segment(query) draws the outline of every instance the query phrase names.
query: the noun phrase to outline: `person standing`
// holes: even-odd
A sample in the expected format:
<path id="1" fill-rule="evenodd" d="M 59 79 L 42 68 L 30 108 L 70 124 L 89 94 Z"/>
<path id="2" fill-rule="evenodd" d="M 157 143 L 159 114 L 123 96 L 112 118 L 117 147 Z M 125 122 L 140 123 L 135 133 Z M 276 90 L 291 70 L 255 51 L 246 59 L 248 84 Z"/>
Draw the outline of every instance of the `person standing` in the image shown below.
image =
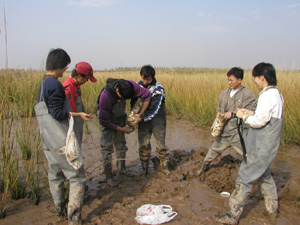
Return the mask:
<path id="1" fill-rule="evenodd" d="M 168 168 L 169 156 L 169 148 L 165 145 L 166 127 L 166 114 L 165 101 L 166 95 L 163 86 L 156 80 L 155 75 L 155 69 L 150 65 L 146 65 L 141 68 L 140 72 L 141 80 L 137 82 L 140 85 L 150 91 L 152 98 L 149 105 L 147 109 L 137 120 L 133 125 L 138 124 L 138 133 L 139 151 L 139 155 L 143 171 L 142 175 L 148 175 L 149 160 L 151 155 L 151 146 L 150 141 L 152 133 L 156 142 L 156 153 L 160 161 L 160 169 L 166 174 L 170 173 Z M 133 98 L 131 102 L 131 107 L 133 107 L 137 100 L 136 98 Z"/>
<path id="2" fill-rule="evenodd" d="M 80 62 L 76 64 L 74 69 L 72 70 L 71 74 L 62 84 L 65 88 L 65 93 L 68 99 L 72 109 L 72 112 L 85 112 L 84 106 L 82 102 L 81 91 L 81 90 L 80 86 L 84 84 L 89 80 L 94 83 L 95 82 L 97 82 L 97 80 L 93 75 L 93 69 L 91 65 L 89 63 L 85 62 Z M 75 119 L 74 117 L 74 129 L 80 146 L 81 146 L 83 134 L 83 121 L 80 117 L 76 117 Z"/>
<path id="3" fill-rule="evenodd" d="M 237 224 L 242 213 L 246 199 L 251 191 L 253 182 L 257 181 L 265 202 L 265 206 L 272 219 L 276 218 L 278 210 L 278 199 L 276 186 L 270 171 L 270 165 L 274 159 L 280 146 L 280 142 L 284 120 L 283 110 L 284 100 L 282 96 L 276 87 L 277 81 L 275 69 L 272 64 L 263 62 L 254 66 L 252 74 L 257 88 L 261 91 L 257 100 L 257 107 L 255 111 L 241 108 L 237 110 L 237 117 L 242 119 L 246 124 L 250 126 L 246 139 L 247 162 L 243 161 L 239 170 L 235 188 L 229 200 L 229 209 L 227 213 L 216 219 L 220 222 L 227 224 Z"/>
<path id="4" fill-rule="evenodd" d="M 243 108 L 250 109 L 256 98 L 255 94 L 250 90 L 241 85 L 244 76 L 244 72 L 241 68 L 237 67 L 232 67 L 227 73 L 227 77 L 229 88 L 222 91 L 220 95 L 219 94 L 219 99 L 216 118 L 213 124 L 211 129 L 213 128 L 218 118 L 221 113 L 225 115 L 226 122 L 220 135 L 215 140 L 213 144 L 210 148 L 200 169 L 196 172 L 198 176 L 199 175 L 208 170 L 211 162 L 221 155 L 224 151 L 230 147 L 232 147 L 239 155 L 243 155 L 243 152 L 237 127 L 237 118 L 235 115 L 237 108 Z M 247 131 L 247 128 L 244 123 L 242 125 L 243 135 L 246 135 Z"/>
<path id="5" fill-rule="evenodd" d="M 143 105 L 139 114 L 134 115 L 138 119 L 147 108 L 151 99 L 151 95 L 149 91 L 131 80 L 117 79 L 109 78 L 106 85 L 100 94 L 98 103 L 99 107 L 99 121 L 101 125 L 102 136 L 101 137 L 101 149 L 104 171 L 108 185 L 114 187 L 118 185 L 118 180 L 113 177 L 112 168 L 112 154 L 115 148 L 118 172 L 126 176 L 134 176 L 128 172 L 125 167 L 126 153 L 128 149 L 126 145 L 125 133 L 131 133 L 132 131 L 130 128 L 125 126 L 125 122 L 127 118 L 127 115 L 125 111 L 126 100 L 134 97 L 138 98 L 140 97 L 143 101 Z"/>
<path id="6" fill-rule="evenodd" d="M 49 168 L 48 171 L 48 177 L 50 190 L 52 195 L 58 217 L 63 217 L 68 216 L 68 220 L 69 224 L 82 224 L 81 211 L 83 201 L 85 186 L 85 175 L 83 165 L 80 169 L 76 170 L 68 163 L 65 156 L 57 153 L 58 149 L 54 149 L 46 143 L 54 142 L 58 140 L 52 140 L 50 136 L 45 136 L 41 131 L 41 138 L 43 142 L 43 150 L 47 160 Z M 66 71 L 71 60 L 66 51 L 58 48 L 59 49 L 51 49 L 47 57 L 46 64 L 46 75 L 45 75 L 39 90 L 39 101 L 44 101 L 51 115 L 65 131 L 65 136 L 68 129 L 68 118 L 72 117 L 79 117 L 84 121 L 89 121 L 90 115 L 83 112 L 72 112 L 72 110 L 68 100 L 66 97 L 64 87 L 58 80 L 59 77 L 62 77 L 64 72 Z M 70 180 L 70 188 L 68 208 L 66 210 L 66 203 L 64 197 L 64 180 Z M 42 128 L 40 124 L 40 130 L 45 129 L 51 129 L 50 127 Z M 64 139 L 67 137 L 62 137 L 60 138 Z M 46 138 L 50 140 L 45 140 Z"/>

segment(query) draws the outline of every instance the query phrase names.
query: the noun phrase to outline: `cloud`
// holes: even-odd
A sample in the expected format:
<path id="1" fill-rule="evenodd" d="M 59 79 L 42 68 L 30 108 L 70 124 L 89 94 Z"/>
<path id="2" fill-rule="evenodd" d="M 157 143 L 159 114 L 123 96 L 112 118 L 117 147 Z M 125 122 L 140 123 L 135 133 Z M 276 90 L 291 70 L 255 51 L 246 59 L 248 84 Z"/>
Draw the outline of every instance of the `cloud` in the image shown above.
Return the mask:
<path id="1" fill-rule="evenodd" d="M 118 0 L 63 0 L 67 3 L 65 4 L 72 5 L 76 5 L 84 7 L 98 7 L 110 5 L 116 2 Z"/>
<path id="2" fill-rule="evenodd" d="M 281 10 L 295 8 L 300 7 L 300 3 L 295 3 L 297 4 L 291 4 L 277 7 L 273 8 L 276 10 Z"/>
<path id="3" fill-rule="evenodd" d="M 251 18 L 255 20 L 261 19 L 260 10 L 253 10 L 255 11 L 250 11 L 246 16 Z"/>
<path id="4" fill-rule="evenodd" d="M 203 32 L 220 33 L 229 32 L 233 30 L 229 27 L 224 26 L 220 25 L 203 25 L 205 26 L 201 26 L 195 27 L 195 30 L 199 32 Z"/>
<path id="5" fill-rule="evenodd" d="M 243 17 L 238 15 L 226 14 L 225 13 L 225 17 L 231 19 L 240 21 L 246 19 Z"/>
<path id="6" fill-rule="evenodd" d="M 211 18 L 212 16 L 212 15 L 207 13 L 201 12 L 199 12 L 198 15 L 199 17 L 206 18 Z"/>
<path id="7" fill-rule="evenodd" d="M 248 19 L 250 19 L 257 20 L 262 18 L 260 14 L 260 10 L 254 10 L 247 13 L 247 14 L 243 16 L 230 14 L 225 14 L 225 17 L 233 20 L 242 21 Z"/>
<path id="8" fill-rule="evenodd" d="M 289 12 L 287 15 L 289 16 L 293 16 L 299 13 L 299 12 L 294 10 L 294 11 Z"/>
<path id="9" fill-rule="evenodd" d="M 297 7 L 298 8 L 300 7 L 300 3 L 296 3 L 298 4 L 291 4 L 277 7 L 273 8 L 278 11 L 282 11 L 288 16 L 293 16 L 299 13 L 299 11 L 297 11 Z"/>

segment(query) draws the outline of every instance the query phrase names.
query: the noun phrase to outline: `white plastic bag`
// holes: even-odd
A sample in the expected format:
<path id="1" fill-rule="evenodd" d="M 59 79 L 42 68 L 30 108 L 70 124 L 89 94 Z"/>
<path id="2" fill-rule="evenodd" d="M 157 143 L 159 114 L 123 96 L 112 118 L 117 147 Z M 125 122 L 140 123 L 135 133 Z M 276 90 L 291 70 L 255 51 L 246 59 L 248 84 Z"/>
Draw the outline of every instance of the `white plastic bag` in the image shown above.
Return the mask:
<path id="1" fill-rule="evenodd" d="M 135 220 L 140 224 L 162 224 L 171 221 L 177 214 L 177 212 L 173 211 L 172 212 L 172 207 L 168 205 L 159 205 L 145 204 L 137 209 Z"/>
<path id="2" fill-rule="evenodd" d="M 65 146 L 61 148 L 56 152 L 59 154 L 64 154 L 68 163 L 76 170 L 77 170 L 81 167 L 83 163 L 83 159 L 81 150 L 75 134 L 74 131 L 74 118 L 71 116 L 69 123 L 69 128 L 67 134 L 66 142 L 66 146 Z"/>

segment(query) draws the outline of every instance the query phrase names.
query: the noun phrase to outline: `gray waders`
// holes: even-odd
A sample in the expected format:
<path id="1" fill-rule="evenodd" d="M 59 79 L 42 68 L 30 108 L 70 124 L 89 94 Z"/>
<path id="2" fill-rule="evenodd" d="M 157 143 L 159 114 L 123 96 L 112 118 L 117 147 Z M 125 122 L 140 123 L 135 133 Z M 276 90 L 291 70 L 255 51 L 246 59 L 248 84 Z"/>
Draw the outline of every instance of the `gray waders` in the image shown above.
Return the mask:
<path id="1" fill-rule="evenodd" d="M 125 133 L 118 131 L 114 130 L 101 126 L 102 135 L 101 138 L 101 151 L 103 163 L 104 171 L 108 185 L 114 187 L 118 186 L 119 182 L 118 182 L 117 178 L 113 177 L 112 166 L 112 155 L 115 149 L 116 158 L 117 162 L 117 166 L 119 174 L 122 174 L 128 176 L 134 176 L 128 172 L 125 167 L 126 153 L 128 149 L 126 145 Z M 112 122 L 121 127 L 125 126 L 125 121 L 127 116 L 125 112 L 126 100 L 121 100 L 114 104 L 111 111 L 111 116 Z"/>
<path id="2" fill-rule="evenodd" d="M 227 149 L 231 146 L 239 155 L 243 155 L 243 152 L 237 128 L 237 118 L 233 118 L 229 120 L 226 123 L 220 136 L 216 138 L 213 144 L 209 150 L 200 169 L 196 173 L 197 175 L 201 175 L 201 174 L 209 169 L 209 165 L 217 158 Z M 243 126 L 243 137 L 245 138 L 247 134 L 247 131 L 246 126 Z"/>
<path id="3" fill-rule="evenodd" d="M 275 215 L 277 214 L 278 206 L 278 197 L 275 183 L 271 174 L 270 167 L 269 169 L 271 163 L 274 159 L 280 146 L 280 139 L 283 127 L 283 114 L 281 119 L 273 118 L 262 128 L 250 128 L 246 139 L 247 159 L 247 164 L 244 160 L 240 167 L 237 180 L 236 181 L 236 186 L 229 200 L 229 209 L 228 213 L 220 217 L 217 221 L 224 223 L 233 224 L 238 221 L 242 213 L 245 202 L 252 189 L 252 183 L 257 180 L 262 193 L 264 195 L 265 205 L 268 213 Z"/>
<path id="4" fill-rule="evenodd" d="M 170 172 L 168 167 L 169 157 L 169 148 L 165 145 L 166 127 L 166 117 L 165 104 L 163 103 L 157 115 L 156 115 L 149 121 L 145 122 L 143 121 L 138 124 L 138 132 L 139 150 L 139 154 L 143 171 L 141 175 L 148 175 L 149 160 L 151 155 L 151 147 L 150 140 L 153 133 L 156 144 L 156 153 L 160 161 L 160 170 L 167 175 L 171 173 Z"/>
<path id="5" fill-rule="evenodd" d="M 47 159 L 49 168 L 48 171 L 48 177 L 50 190 L 52 195 L 56 210 L 59 217 L 65 217 L 67 212 L 68 220 L 69 224 L 82 224 L 81 212 L 83 201 L 85 188 L 85 184 L 86 180 L 84 172 L 84 166 L 77 170 L 76 170 L 70 165 L 68 163 L 64 155 L 57 154 L 56 150 L 50 150 L 51 148 L 44 143 L 43 146 L 44 153 Z M 74 127 L 74 131 L 80 145 L 83 132 L 79 121 L 75 119 Z M 66 204 L 64 196 L 65 192 L 64 188 L 64 184 L 65 180 L 69 180 L 70 187 L 68 207 L 66 210 Z M 59 121 L 63 128 L 67 133 L 68 127 L 68 119 L 64 119 L 66 120 Z M 66 97 L 65 103 L 63 108 L 68 111 L 72 111 L 69 103 Z M 51 140 L 51 137 L 48 137 L 47 143 L 54 142 L 58 140 Z M 76 99 L 81 102 L 81 98 Z M 41 134 L 42 140 L 45 138 Z M 77 102 L 76 105 L 80 103 Z"/>

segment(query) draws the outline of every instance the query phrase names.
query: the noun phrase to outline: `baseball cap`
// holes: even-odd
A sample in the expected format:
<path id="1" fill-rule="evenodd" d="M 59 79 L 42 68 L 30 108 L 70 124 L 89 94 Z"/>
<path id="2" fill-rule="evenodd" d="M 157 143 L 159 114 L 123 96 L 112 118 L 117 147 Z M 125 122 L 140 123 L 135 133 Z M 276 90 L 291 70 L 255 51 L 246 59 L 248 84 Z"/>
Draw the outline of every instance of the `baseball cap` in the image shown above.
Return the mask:
<path id="1" fill-rule="evenodd" d="M 75 68 L 77 72 L 88 77 L 88 79 L 92 82 L 96 82 L 97 80 L 93 75 L 93 69 L 91 65 L 89 63 L 85 62 L 80 62 L 76 64 Z"/>

